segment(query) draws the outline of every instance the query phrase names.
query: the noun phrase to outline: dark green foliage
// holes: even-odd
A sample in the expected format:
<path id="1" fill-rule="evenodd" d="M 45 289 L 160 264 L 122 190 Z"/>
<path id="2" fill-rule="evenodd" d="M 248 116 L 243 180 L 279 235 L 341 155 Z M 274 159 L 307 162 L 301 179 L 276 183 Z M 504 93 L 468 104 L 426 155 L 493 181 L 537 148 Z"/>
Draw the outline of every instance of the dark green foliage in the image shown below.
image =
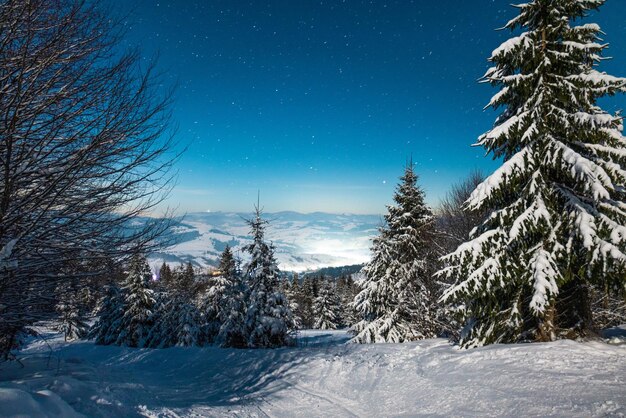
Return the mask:
<path id="1" fill-rule="evenodd" d="M 129 271 L 122 287 L 124 302 L 124 310 L 120 326 L 121 331 L 115 344 L 133 347 L 143 347 L 146 343 L 147 338 L 154 323 L 153 313 L 155 309 L 156 302 L 153 290 L 150 289 L 150 284 L 152 277 L 152 273 L 144 256 L 136 256 L 130 261 Z"/>
<path id="2" fill-rule="evenodd" d="M 592 24 L 578 24 L 578 20 L 603 4 L 603 0 L 534 0 L 519 6 L 519 15 L 505 26 L 511 30 L 521 29 L 522 33 L 504 43 L 491 54 L 493 66 L 484 76 L 484 81 L 501 89 L 488 105 L 502 110 L 493 129 L 480 137 L 479 142 L 493 157 L 505 159 L 503 166 L 477 187 L 468 201 L 468 209 L 489 211 L 466 242 L 446 258 L 447 265 L 438 276 L 455 283 L 444 295 L 444 300 L 452 304 L 466 325 L 460 340 L 462 346 L 471 347 L 500 342 L 535 341 L 584 337 L 594 333 L 589 290 L 591 286 L 623 289 L 626 284 L 624 272 L 626 267 L 626 189 L 626 150 L 622 129 L 622 117 L 604 112 L 596 103 L 600 97 L 626 91 L 626 80 L 595 71 L 606 45 L 601 43 L 599 26 Z"/>
<path id="3" fill-rule="evenodd" d="M 246 314 L 246 323 L 248 346 L 257 348 L 268 347 L 277 347 L 292 344 L 292 336 L 295 326 L 287 298 L 280 292 L 279 283 L 279 271 L 274 255 L 274 246 L 266 243 L 264 234 L 267 222 L 261 218 L 261 211 L 257 206 L 255 216 L 248 221 L 254 241 L 243 249 L 251 255 L 250 261 L 245 268 L 245 275 L 248 285 L 248 294 Z"/>
<path id="4" fill-rule="evenodd" d="M 100 306 L 97 312 L 98 318 L 89 331 L 88 338 L 94 339 L 96 344 L 103 345 L 115 344 L 121 331 L 121 323 L 125 308 L 123 295 L 118 287 L 114 285 L 107 286 L 105 295 L 101 302 Z"/>
<path id="5" fill-rule="evenodd" d="M 329 281 L 323 281 L 321 285 L 317 296 L 313 302 L 313 311 L 315 318 L 314 328 L 323 330 L 330 329 L 336 329 L 342 325 L 340 298 L 336 292 L 336 287 Z"/>
<path id="6" fill-rule="evenodd" d="M 417 178 L 411 162 L 406 168 L 394 197 L 395 205 L 388 206 L 388 212 L 385 216 L 385 224 L 379 228 L 379 236 L 374 239 L 372 251 L 372 260 L 362 269 L 365 277 L 361 292 L 354 298 L 354 306 L 361 320 L 352 327 L 355 335 L 352 341 L 361 343 L 384 342 L 401 342 L 436 336 L 438 329 L 433 306 L 434 286 L 431 279 L 435 256 L 432 244 L 434 236 L 434 223 L 431 211 L 424 201 L 424 193 L 417 185 Z"/>

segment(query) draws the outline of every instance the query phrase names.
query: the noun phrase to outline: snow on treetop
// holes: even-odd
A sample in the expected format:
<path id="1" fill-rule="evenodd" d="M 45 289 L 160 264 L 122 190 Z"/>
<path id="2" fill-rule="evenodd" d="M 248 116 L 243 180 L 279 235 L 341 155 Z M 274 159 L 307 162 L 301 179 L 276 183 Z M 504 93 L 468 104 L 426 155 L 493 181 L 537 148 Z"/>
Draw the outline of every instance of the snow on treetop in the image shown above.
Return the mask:
<path id="1" fill-rule="evenodd" d="M 580 31 L 601 32 L 601 29 L 599 25 L 595 23 L 586 23 L 588 24 L 584 24 L 571 28 L 574 30 Z"/>
<path id="2" fill-rule="evenodd" d="M 511 38 L 504 42 L 497 48 L 492 52 L 490 60 L 492 60 L 501 55 L 505 55 L 509 53 L 515 49 L 519 47 L 527 47 L 532 46 L 533 42 L 529 36 L 529 32 L 525 32 L 520 35 L 512 38 Z"/>

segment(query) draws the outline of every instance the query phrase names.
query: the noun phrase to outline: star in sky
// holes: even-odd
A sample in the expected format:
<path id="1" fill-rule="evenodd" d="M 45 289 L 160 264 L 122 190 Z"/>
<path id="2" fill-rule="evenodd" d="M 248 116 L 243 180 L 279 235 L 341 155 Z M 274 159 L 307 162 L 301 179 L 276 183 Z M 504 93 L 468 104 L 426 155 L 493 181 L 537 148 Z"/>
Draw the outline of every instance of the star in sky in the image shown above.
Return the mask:
<path id="1" fill-rule="evenodd" d="M 499 166 L 479 148 L 471 148 L 477 137 L 492 126 L 496 113 L 482 110 L 496 91 L 477 82 L 489 65 L 487 59 L 493 49 L 512 35 L 507 31 L 496 31 L 517 13 L 508 0 L 471 2 L 452 0 L 433 2 L 399 0 L 393 1 L 238 1 L 136 0 L 121 9 L 117 1 L 114 8 L 129 13 L 127 45 L 140 47 L 146 61 L 158 54 L 159 68 L 164 74 L 164 89 L 174 83 L 178 86 L 173 112 L 178 127 L 177 138 L 189 148 L 179 163 L 179 181 L 168 203 L 185 211 L 221 210 L 234 211 L 249 210 L 260 188 L 267 211 L 281 210 L 382 213 L 391 199 L 396 178 L 401 175 L 406 158 L 412 155 L 429 203 L 435 205 L 450 186 L 478 167 L 487 173 Z M 626 1 L 610 1 L 589 20 L 601 25 L 611 46 L 609 53 L 615 58 L 602 64 L 601 70 L 624 76 L 626 53 Z M 623 96 L 606 102 L 611 110 L 626 107 Z M 203 199 L 187 191 L 204 189 Z"/>

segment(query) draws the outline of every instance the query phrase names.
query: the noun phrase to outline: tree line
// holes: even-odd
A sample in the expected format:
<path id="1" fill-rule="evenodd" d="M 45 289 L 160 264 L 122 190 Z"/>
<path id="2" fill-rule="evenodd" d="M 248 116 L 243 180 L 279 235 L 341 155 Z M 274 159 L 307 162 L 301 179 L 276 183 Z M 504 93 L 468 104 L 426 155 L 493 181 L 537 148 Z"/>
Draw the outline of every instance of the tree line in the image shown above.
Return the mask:
<path id="1" fill-rule="evenodd" d="M 267 243 L 264 236 L 266 222 L 257 206 L 255 217 L 248 221 L 253 241 L 243 249 L 251 257 L 242 269 L 229 247 L 224 250 L 219 263 L 219 275 L 210 277 L 206 283 L 201 284 L 196 281 L 192 264 L 173 272 L 166 263 L 160 270 L 160 280 L 154 280 L 152 272 L 145 258 L 140 256 L 134 258 L 121 286 L 111 285 L 98 310 L 98 320 L 88 334 L 98 344 L 111 344 L 135 347 L 163 348 L 173 346 L 199 346 L 211 344 L 234 348 L 257 347 L 269 348 L 293 344 L 297 324 L 286 297 L 280 290 L 280 278 L 272 244 Z"/>
<path id="2" fill-rule="evenodd" d="M 301 280 L 296 273 L 291 277 L 280 275 L 272 246 L 265 241 L 265 221 L 258 206 L 254 217 L 248 221 L 253 242 L 243 248 L 251 259 L 244 265 L 227 246 L 222 254 L 216 273 L 204 278 L 197 274 L 190 262 L 173 269 L 164 262 L 156 276 L 143 256 L 133 258 L 122 279 L 108 284 L 103 298 L 97 303 L 83 290 L 83 306 L 98 306 L 96 323 L 89 329 L 85 309 L 72 297 L 81 293 L 71 292 L 57 305 L 59 328 L 68 339 L 91 338 L 97 343 L 156 348 L 214 345 L 239 348 L 268 348 L 295 344 L 298 329 L 330 329 L 349 328 L 353 335 L 352 341 L 357 343 L 400 342 L 445 336 L 459 341 L 461 319 L 451 306 L 443 303 L 444 296 L 454 283 L 437 278 L 446 267 L 445 254 L 456 248 L 471 231 L 474 219 L 486 215 L 465 208 L 464 203 L 483 177 L 476 171 L 464 181 L 454 186 L 434 212 L 426 205 L 424 192 L 417 183 L 413 163 L 407 165 L 394 197 L 395 204 L 390 206 L 372 246 L 372 259 L 362 270 L 362 280 L 355 281 L 351 274 L 333 278 L 322 275 L 307 275 Z M 594 286 L 589 289 L 596 330 L 626 322 L 626 304 L 623 298 Z"/>

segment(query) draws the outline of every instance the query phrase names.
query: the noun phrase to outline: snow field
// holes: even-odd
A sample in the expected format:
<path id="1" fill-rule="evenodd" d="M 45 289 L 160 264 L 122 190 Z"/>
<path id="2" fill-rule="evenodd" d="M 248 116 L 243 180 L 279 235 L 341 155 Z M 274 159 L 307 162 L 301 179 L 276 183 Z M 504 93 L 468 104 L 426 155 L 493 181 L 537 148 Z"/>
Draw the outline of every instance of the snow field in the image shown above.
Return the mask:
<path id="1" fill-rule="evenodd" d="M 111 346 L 97 346 L 89 342 L 65 343 L 56 334 L 48 343 L 32 342 L 20 355 L 23 368 L 16 362 L 2 364 L 0 371 L 0 416 L 59 417 L 85 416 L 92 417 L 189 417 L 200 416 L 279 417 L 478 416 L 560 416 L 593 417 L 626 415 L 626 341 L 623 330 L 618 329 L 608 336 L 613 345 L 599 341 L 580 343 L 566 340 L 542 344 L 495 345 L 471 350 L 460 350 L 441 338 L 412 343 L 363 345 L 348 344 L 346 331 L 305 331 L 301 333 L 299 347 L 264 350 L 246 350 L 207 348 L 136 349 Z"/>

